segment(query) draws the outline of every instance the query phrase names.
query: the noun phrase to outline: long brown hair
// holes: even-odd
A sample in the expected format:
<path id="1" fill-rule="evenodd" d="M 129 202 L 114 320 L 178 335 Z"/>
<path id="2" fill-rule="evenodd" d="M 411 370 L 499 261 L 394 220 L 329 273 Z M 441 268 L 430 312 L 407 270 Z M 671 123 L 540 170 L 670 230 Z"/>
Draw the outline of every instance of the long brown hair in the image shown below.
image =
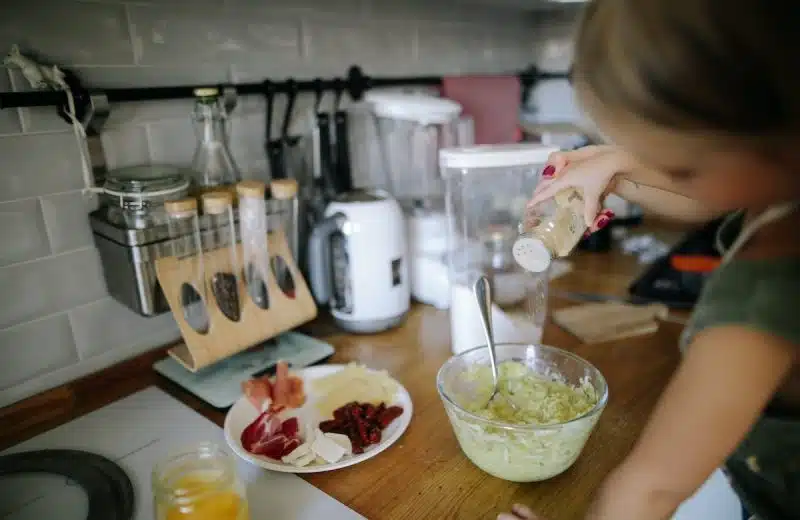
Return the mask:
<path id="1" fill-rule="evenodd" d="M 800 125 L 800 0 L 593 0 L 586 8 L 579 28 L 572 74 L 579 97 L 590 114 L 594 105 L 609 110 L 622 110 L 640 119 L 666 128 L 744 136 L 797 136 Z"/>

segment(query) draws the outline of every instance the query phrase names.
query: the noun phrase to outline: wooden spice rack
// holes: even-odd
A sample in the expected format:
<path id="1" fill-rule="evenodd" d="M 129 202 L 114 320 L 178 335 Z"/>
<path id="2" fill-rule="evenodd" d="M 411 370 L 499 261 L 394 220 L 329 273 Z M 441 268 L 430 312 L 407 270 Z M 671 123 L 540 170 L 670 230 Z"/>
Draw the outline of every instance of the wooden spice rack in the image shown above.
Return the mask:
<path id="1" fill-rule="evenodd" d="M 183 337 L 183 343 L 169 350 L 168 354 L 186 368 L 194 372 L 240 352 L 311 320 L 317 316 L 317 307 L 309 289 L 295 262 L 285 234 L 282 230 L 276 229 L 267 234 L 268 250 L 270 254 L 270 267 L 260 274 L 266 286 L 268 301 L 267 309 L 263 309 L 254 302 L 247 289 L 243 272 L 238 273 L 239 321 L 232 321 L 223 313 L 214 295 L 212 284 L 213 272 L 204 272 L 205 285 L 203 302 L 208 316 L 208 330 L 200 333 L 191 326 L 185 317 L 182 296 L 184 283 L 191 285 L 192 263 L 196 261 L 195 257 L 178 258 L 171 256 L 156 260 L 156 272 L 161 287 Z M 220 265 L 223 258 L 230 256 L 228 247 L 204 252 L 204 265 Z M 284 291 L 279 284 L 274 267 L 276 263 L 281 264 L 281 269 L 288 272 L 294 286 L 293 291 Z M 238 243 L 238 258 L 243 258 L 242 246 Z"/>

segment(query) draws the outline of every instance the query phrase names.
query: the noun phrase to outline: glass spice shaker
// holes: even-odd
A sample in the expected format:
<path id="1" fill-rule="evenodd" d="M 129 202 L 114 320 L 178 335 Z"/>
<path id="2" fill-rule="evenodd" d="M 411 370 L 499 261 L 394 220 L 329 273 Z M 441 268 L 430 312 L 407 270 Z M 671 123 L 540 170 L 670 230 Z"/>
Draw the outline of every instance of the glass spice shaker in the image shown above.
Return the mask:
<path id="1" fill-rule="evenodd" d="M 584 218 L 584 199 L 580 190 L 573 188 L 567 188 L 557 193 L 553 198 L 546 200 L 527 211 L 523 220 L 519 225 L 519 234 L 512 250 L 514 258 L 521 267 L 532 272 L 542 272 L 547 270 L 553 259 L 565 257 L 571 253 L 581 240 L 587 228 Z"/>
<path id="2" fill-rule="evenodd" d="M 238 183 L 236 187 L 239 204 L 238 208 L 240 231 L 242 247 L 242 262 L 247 291 L 254 303 L 260 308 L 264 309 L 268 308 L 268 295 L 266 285 L 269 267 L 269 257 L 267 235 L 267 212 L 265 196 L 266 190 L 266 184 L 259 181 L 249 180 Z"/>
<path id="3" fill-rule="evenodd" d="M 237 246 L 233 208 L 233 194 L 227 192 L 210 192 L 202 195 L 203 212 L 207 218 L 208 232 L 208 249 L 213 253 L 207 256 L 207 271 L 211 273 L 211 290 L 222 313 L 229 319 L 236 322 L 241 318 L 241 309 L 239 295 L 239 280 L 241 271 Z M 218 252 L 224 248 L 227 252 Z"/>
<path id="4" fill-rule="evenodd" d="M 167 214 L 167 221 L 170 247 L 169 252 L 172 256 L 183 261 L 182 266 L 185 281 L 181 289 L 181 301 L 184 317 L 191 327 L 199 332 L 207 332 L 209 325 L 209 320 L 205 305 L 206 293 L 204 260 L 202 248 L 197 204 L 197 200 L 193 198 L 186 198 L 165 202 L 164 206 Z"/>

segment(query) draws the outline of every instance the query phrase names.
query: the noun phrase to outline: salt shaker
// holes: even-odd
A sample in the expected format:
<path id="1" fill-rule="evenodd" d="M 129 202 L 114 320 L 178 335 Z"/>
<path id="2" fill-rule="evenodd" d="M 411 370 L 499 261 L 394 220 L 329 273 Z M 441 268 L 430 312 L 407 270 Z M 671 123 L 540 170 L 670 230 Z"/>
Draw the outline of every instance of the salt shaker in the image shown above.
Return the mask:
<path id="1" fill-rule="evenodd" d="M 584 198 L 581 191 L 575 188 L 567 188 L 557 193 L 553 198 L 544 201 L 527 211 L 523 220 L 519 225 L 519 235 L 512 248 L 513 256 L 519 265 L 530 272 L 541 272 L 546 271 L 553 259 L 565 257 L 571 253 L 581 240 L 587 228 L 584 218 Z"/>

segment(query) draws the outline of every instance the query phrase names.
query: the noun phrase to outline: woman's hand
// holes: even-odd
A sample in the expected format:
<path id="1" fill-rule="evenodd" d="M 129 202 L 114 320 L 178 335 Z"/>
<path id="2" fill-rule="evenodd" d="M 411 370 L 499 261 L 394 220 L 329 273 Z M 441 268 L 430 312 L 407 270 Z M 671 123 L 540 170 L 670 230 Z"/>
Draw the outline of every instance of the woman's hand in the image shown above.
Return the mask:
<path id="1" fill-rule="evenodd" d="M 591 233 L 606 225 L 614 215 L 610 210 L 600 210 L 601 201 L 613 190 L 616 175 L 634 167 L 635 161 L 630 155 L 615 146 L 602 145 L 600 146 L 588 146 L 574 151 L 556 152 L 551 155 L 542 174 L 544 179 L 536 189 L 527 207 L 530 207 L 552 197 L 564 188 L 578 188 L 582 191 L 585 201 L 585 222 Z"/>
<path id="2" fill-rule="evenodd" d="M 498 516 L 496 520 L 546 520 L 543 518 L 535 514 L 527 507 L 516 503 L 512 508 L 512 513 L 503 513 Z"/>

